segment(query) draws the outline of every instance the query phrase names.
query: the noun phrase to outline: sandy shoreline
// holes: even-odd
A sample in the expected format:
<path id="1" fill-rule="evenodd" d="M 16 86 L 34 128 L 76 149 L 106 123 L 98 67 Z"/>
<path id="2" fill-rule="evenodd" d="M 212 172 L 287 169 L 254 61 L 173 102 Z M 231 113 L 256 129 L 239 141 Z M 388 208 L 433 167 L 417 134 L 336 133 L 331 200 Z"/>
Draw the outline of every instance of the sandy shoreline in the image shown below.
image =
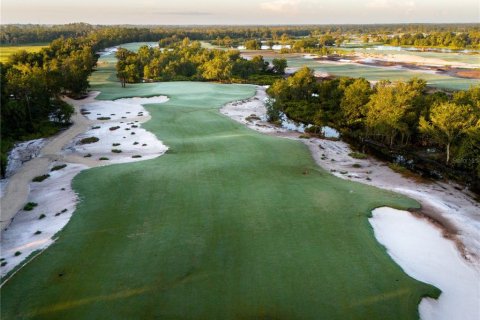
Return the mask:
<path id="1" fill-rule="evenodd" d="M 141 104 L 167 102 L 168 98 L 164 96 L 122 99 L 114 101 L 95 101 L 98 92 L 91 92 L 87 98 L 80 100 L 64 99 L 75 107 L 75 113 L 72 119 L 73 124 L 66 130 L 54 137 L 47 140 L 37 157 L 23 164 L 7 181 L 1 200 L 2 204 L 1 261 L 5 264 L 1 268 L 1 276 L 3 277 L 23 261 L 26 257 L 39 250 L 43 250 L 54 242 L 53 236 L 65 226 L 74 212 L 78 198 L 71 186 L 72 179 L 81 171 L 93 167 L 117 163 L 124 163 L 151 159 L 162 155 L 168 148 L 151 133 L 142 128 L 141 124 L 149 120 L 150 116 Z M 88 137 L 100 138 L 98 142 L 81 145 L 80 140 Z M 41 182 L 32 182 L 33 177 L 49 174 L 48 178 Z M 38 204 L 31 210 L 22 210 L 27 201 Z M 51 171 L 55 166 L 65 166 L 57 170 Z"/>

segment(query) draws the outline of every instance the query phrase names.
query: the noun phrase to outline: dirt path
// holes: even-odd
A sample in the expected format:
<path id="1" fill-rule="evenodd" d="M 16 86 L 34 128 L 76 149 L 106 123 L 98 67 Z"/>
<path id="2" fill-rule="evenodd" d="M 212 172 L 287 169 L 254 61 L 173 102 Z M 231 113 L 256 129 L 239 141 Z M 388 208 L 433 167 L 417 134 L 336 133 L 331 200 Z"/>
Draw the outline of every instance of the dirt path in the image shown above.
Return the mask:
<path id="1" fill-rule="evenodd" d="M 82 115 L 80 111 L 80 106 L 86 103 L 93 101 L 99 92 L 91 92 L 87 98 L 78 101 L 68 98 L 63 99 L 68 103 L 74 106 L 75 112 L 71 119 L 73 123 L 69 128 L 52 138 L 42 149 L 38 157 L 27 162 L 10 178 L 5 188 L 1 204 L 0 234 L 10 223 L 14 216 L 25 204 L 29 194 L 29 184 L 34 177 L 45 174 L 52 161 L 63 159 L 61 152 L 62 148 L 72 140 L 76 136 L 86 131 L 92 122 Z"/>

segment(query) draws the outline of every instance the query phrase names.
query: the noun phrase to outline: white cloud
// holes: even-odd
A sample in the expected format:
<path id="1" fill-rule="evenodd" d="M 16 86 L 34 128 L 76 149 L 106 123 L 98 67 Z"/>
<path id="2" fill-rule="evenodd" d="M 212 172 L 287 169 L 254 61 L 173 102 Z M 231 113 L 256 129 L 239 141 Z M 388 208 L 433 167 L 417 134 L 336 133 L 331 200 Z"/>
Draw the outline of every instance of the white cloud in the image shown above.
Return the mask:
<path id="1" fill-rule="evenodd" d="M 390 4 L 388 0 L 373 0 L 366 3 L 366 7 L 371 8 L 376 8 L 374 9 L 381 8 L 389 8 L 390 6 Z"/>

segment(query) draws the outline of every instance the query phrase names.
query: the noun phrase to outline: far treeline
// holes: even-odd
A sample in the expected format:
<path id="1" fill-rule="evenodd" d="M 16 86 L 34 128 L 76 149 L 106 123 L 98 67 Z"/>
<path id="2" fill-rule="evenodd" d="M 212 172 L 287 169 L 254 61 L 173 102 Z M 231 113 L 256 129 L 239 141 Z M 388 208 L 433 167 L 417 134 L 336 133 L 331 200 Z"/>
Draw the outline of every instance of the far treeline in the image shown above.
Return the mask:
<path id="1" fill-rule="evenodd" d="M 287 59 L 273 59 L 271 67 L 260 54 L 249 60 L 241 57 L 239 50 L 214 50 L 202 48 L 200 42 L 191 42 L 187 37 L 181 41 L 169 44 L 166 48 L 143 46 L 136 53 L 120 47 L 116 53 L 117 62 L 116 67 L 117 75 L 123 87 L 128 83 L 134 83 L 142 81 L 162 81 L 181 80 L 204 81 L 218 81 L 223 82 L 269 84 L 282 76 L 287 66 Z"/>
<path id="2" fill-rule="evenodd" d="M 278 121 L 281 113 L 298 122 L 313 125 L 307 130 L 311 135 L 320 134 L 322 126 L 328 125 L 340 130 L 343 136 L 359 147 L 373 149 L 382 155 L 396 156 L 401 165 L 413 167 L 423 164 L 431 175 L 439 175 L 469 181 L 478 193 L 480 185 L 480 85 L 465 91 L 459 91 L 449 94 L 439 91 L 426 90 L 426 81 L 419 79 L 413 79 L 407 82 L 392 83 L 388 81 L 380 81 L 373 88 L 368 81 L 362 78 L 345 78 L 317 81 L 312 70 L 304 67 L 289 78 L 276 81 L 268 90 L 271 99 L 268 104 L 268 114 L 270 121 Z"/>
<path id="3" fill-rule="evenodd" d="M 364 42 L 369 42 L 373 41 L 379 44 L 438 47 L 457 49 L 463 49 L 467 48 L 480 49 L 480 26 L 476 24 L 382 24 L 360 25 L 297 25 L 275 26 L 132 26 L 124 25 L 112 26 L 92 25 L 80 23 L 61 25 L 1 25 L 0 30 L 0 43 L 12 45 L 31 43 L 45 43 L 61 37 L 87 37 L 97 33 L 103 36 L 123 30 L 125 35 L 135 33 L 138 41 L 156 41 L 174 36 L 183 39 L 214 41 L 219 44 L 230 45 L 238 45 L 252 39 L 278 42 L 286 38 L 291 40 L 295 39 L 308 38 L 320 40 L 320 44 L 328 40 L 328 43 L 339 45 L 348 41 L 353 38 L 360 39 Z"/>

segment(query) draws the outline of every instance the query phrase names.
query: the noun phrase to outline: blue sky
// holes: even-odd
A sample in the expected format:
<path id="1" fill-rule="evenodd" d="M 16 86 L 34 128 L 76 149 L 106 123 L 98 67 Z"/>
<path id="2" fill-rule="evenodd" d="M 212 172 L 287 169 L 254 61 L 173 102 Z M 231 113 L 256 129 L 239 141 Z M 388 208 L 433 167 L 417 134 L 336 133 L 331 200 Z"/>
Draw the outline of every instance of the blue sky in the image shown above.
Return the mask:
<path id="1" fill-rule="evenodd" d="M 68 0 L 1 0 L 1 23 L 58 23 L 81 22 L 100 24 L 317 24 L 340 23 L 389 23 L 412 22 L 480 22 L 480 0 L 364 0 L 360 1 L 350 0 L 239 0 L 233 1 L 217 0 L 85 0 L 68 2 Z"/>

